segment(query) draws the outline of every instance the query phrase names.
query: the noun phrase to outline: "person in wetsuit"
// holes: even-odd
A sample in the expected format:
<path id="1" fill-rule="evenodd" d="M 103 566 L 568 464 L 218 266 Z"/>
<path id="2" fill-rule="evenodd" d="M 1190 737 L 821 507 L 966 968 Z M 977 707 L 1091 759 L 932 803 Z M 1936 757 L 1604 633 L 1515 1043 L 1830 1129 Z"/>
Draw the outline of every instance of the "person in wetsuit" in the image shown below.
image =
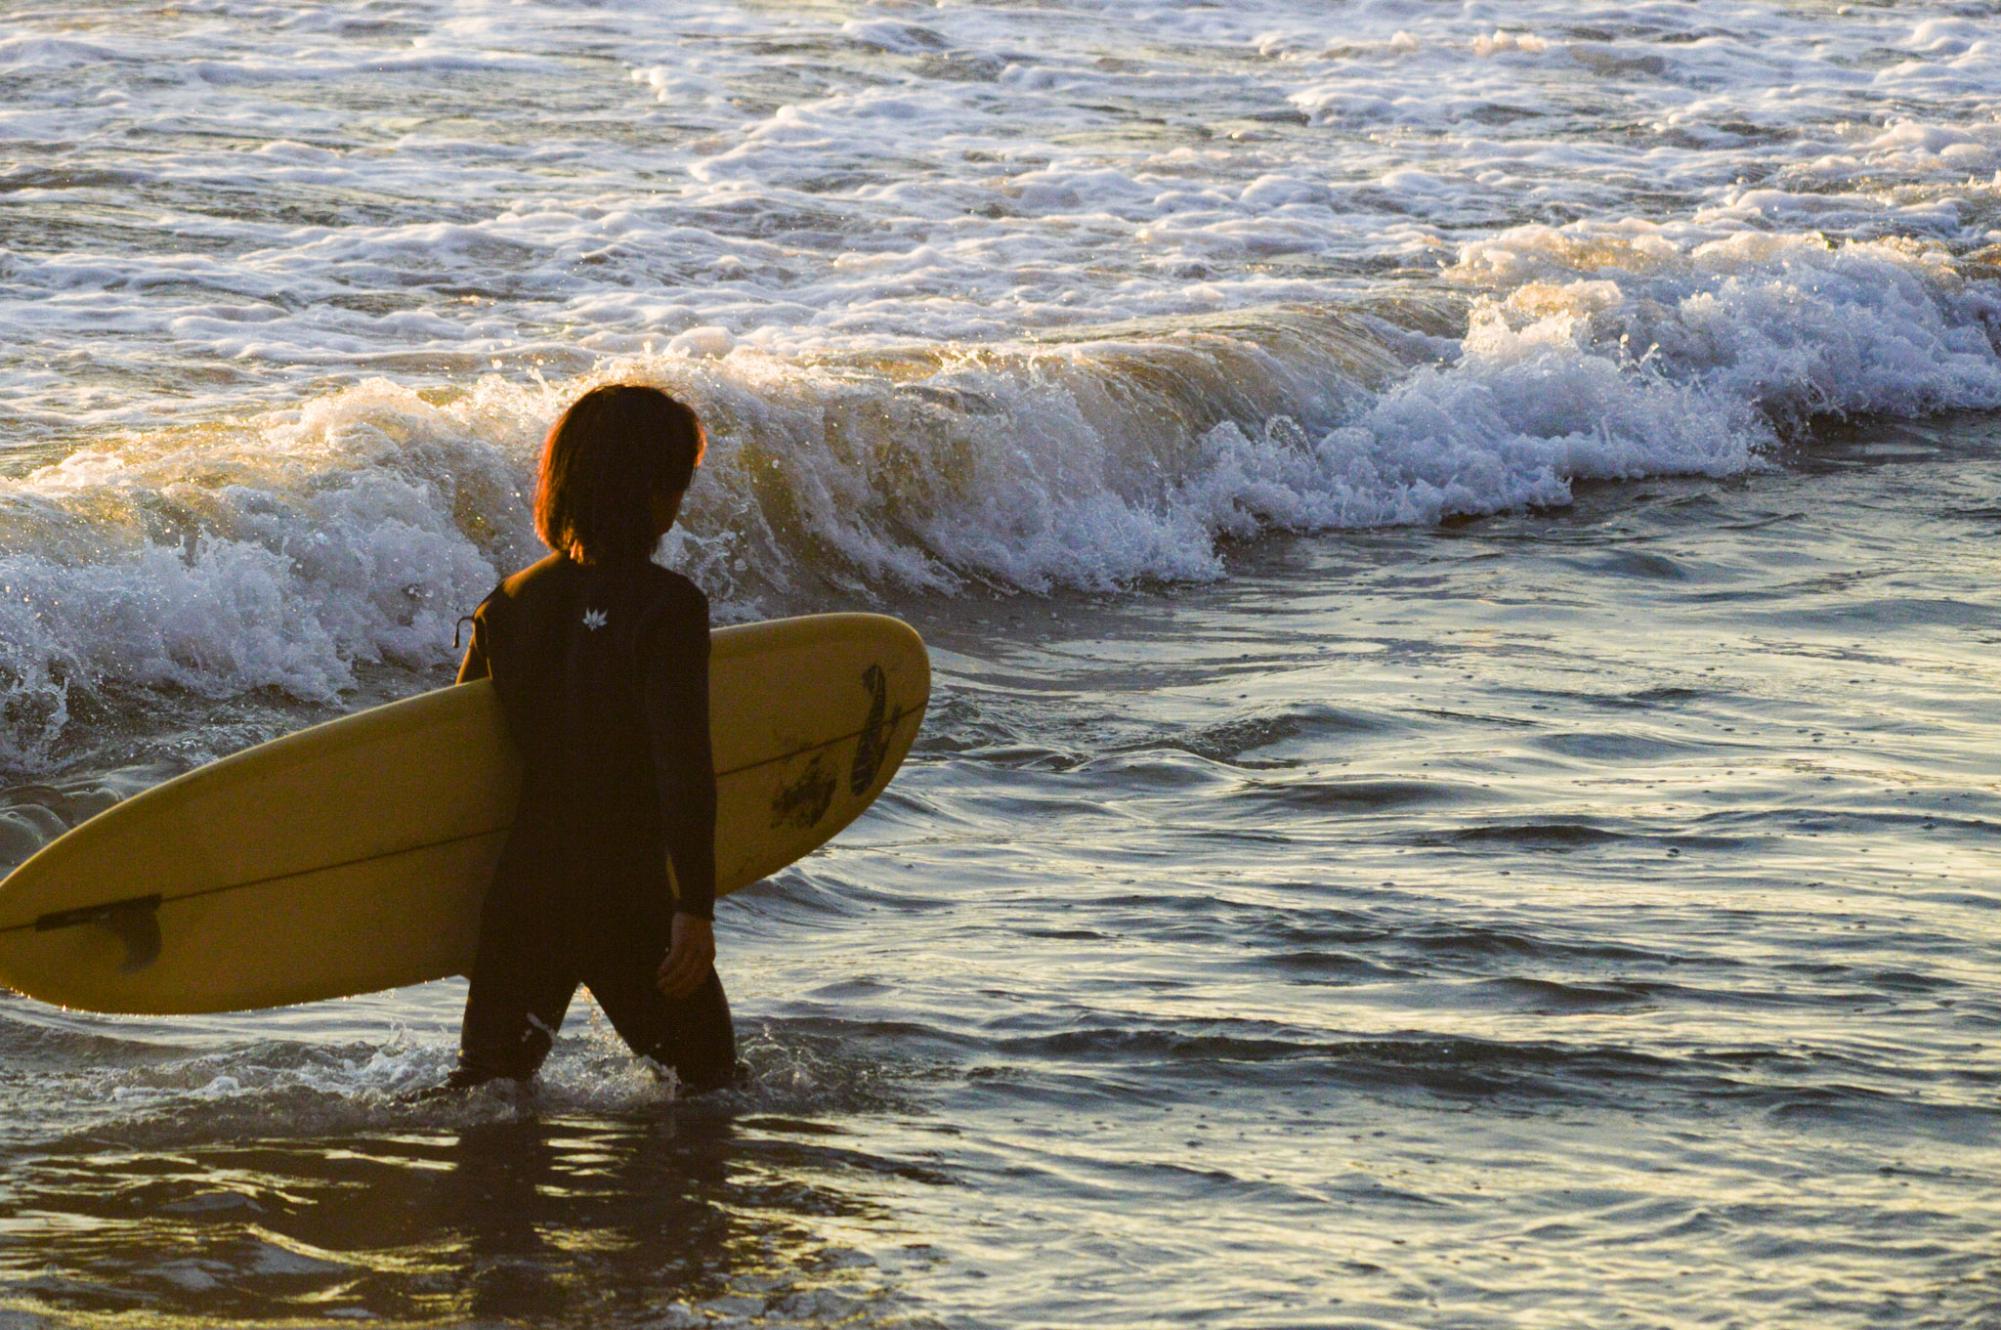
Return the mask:
<path id="1" fill-rule="evenodd" d="M 529 1079 L 543 1062 L 578 984 L 586 985 L 628 1046 L 674 1071 L 684 1091 L 726 1085 L 735 1073 L 735 1044 L 728 1003 L 712 964 L 716 793 L 709 724 L 708 601 L 691 581 L 650 561 L 660 538 L 671 526 L 706 445 L 696 413 L 656 388 L 610 384 L 585 394 L 556 422 L 543 447 L 535 510 L 537 532 L 553 553 L 507 579 L 477 608 L 459 682 L 491 676 L 525 770 L 517 816 L 484 903 L 456 1070 L 441 1090 L 465 1089 L 497 1078 Z"/>

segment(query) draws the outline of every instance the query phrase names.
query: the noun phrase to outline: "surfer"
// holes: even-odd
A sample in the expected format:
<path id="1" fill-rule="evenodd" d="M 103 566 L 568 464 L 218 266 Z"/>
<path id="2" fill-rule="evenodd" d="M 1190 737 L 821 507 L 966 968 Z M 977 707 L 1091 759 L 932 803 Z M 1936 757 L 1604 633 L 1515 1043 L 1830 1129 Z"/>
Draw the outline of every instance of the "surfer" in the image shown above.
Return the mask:
<path id="1" fill-rule="evenodd" d="M 491 676 L 525 770 L 518 815 L 484 902 L 456 1069 L 434 1094 L 466 1089 L 503 1077 L 523 1083 L 539 1070 L 578 985 L 587 985 L 620 1036 L 635 1052 L 673 1070 L 685 1092 L 716 1088 L 735 1076 L 735 1044 L 728 1003 L 712 964 L 716 790 L 709 726 L 708 600 L 691 581 L 650 561 L 675 519 L 707 442 L 696 413 L 663 391 L 638 385 L 607 385 L 588 392 L 569 407 L 547 435 L 541 457 L 533 520 L 551 555 L 506 579 L 478 606 L 458 682 Z"/>

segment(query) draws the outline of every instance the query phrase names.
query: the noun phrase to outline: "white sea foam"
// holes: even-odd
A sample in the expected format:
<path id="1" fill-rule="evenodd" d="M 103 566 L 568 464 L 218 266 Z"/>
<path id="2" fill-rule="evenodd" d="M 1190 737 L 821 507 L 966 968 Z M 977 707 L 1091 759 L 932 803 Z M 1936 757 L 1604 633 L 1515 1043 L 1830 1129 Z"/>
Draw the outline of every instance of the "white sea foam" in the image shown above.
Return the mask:
<path id="1" fill-rule="evenodd" d="M 2001 406 L 2001 296 L 1960 278 L 1938 246 L 1625 223 L 1514 230 L 1465 246 L 1447 276 L 1475 292 L 1466 336 L 1455 342 L 1400 341 L 1381 320 L 1294 311 L 1139 336 L 812 361 L 736 347 L 721 329 L 692 330 L 670 351 L 611 362 L 593 376 L 657 381 L 700 404 L 716 442 L 669 552 L 708 585 L 726 615 L 743 616 L 885 587 L 1109 590 L 1144 579 L 1218 576 L 1218 540 L 1275 528 L 1327 529 L 1566 502 L 1574 479 L 1729 473 L 1755 465 L 1774 428 L 1815 415 Z M 494 375 L 433 401 L 380 379 L 237 425 L 108 441 L 8 483 L 0 516 L 8 760 L 29 763 L 64 731 L 77 695 L 111 682 L 225 695 L 263 687 L 329 700 L 362 662 L 443 663 L 457 619 L 503 571 L 534 556 L 523 499 L 537 438 L 580 382 L 522 384 Z M 1439 363 L 1408 363 L 1426 348 L 1443 349 Z"/>
<path id="2" fill-rule="evenodd" d="M 227 1015 L 197 1036 L 184 1019 L 172 1044 L 125 1043 L 108 1059 L 95 1057 L 106 1037 L 51 1032 L 46 1041 L 51 1063 L 39 1071 L 44 1095 L 52 1091 L 67 1105 L 75 1131 L 137 1149 L 195 1145 L 219 1140 L 323 1135 L 372 1127 L 469 1125 L 559 1114 L 654 1114 L 681 1097 L 673 1070 L 632 1054 L 584 991 L 574 1001 L 549 1058 L 529 1087 L 500 1082 L 462 1096 L 429 1100 L 417 1097 L 442 1083 L 456 1061 L 456 1014 L 435 1003 L 444 1019 L 413 1028 L 384 1013 L 381 1028 L 369 1034 L 370 1017 L 344 1012 L 335 1037 L 296 1008 L 284 1038 L 270 1038 L 270 1013 L 251 1020 Z M 743 1031 L 739 1048 L 742 1079 L 727 1099 L 736 1106 L 779 1112 L 855 1111 L 897 1102 L 910 1066 L 842 1037 L 765 1021 Z M 413 989 L 395 998 L 363 998 L 374 1007 L 410 1002 Z M 241 1197 L 207 1202 L 257 1210 L 257 1201 Z M 62 1015 L 60 1025 L 74 1026 L 80 1018 Z"/>
<path id="3" fill-rule="evenodd" d="M 1219 10 L 1072 2 L 1031 11 L 855 5 L 791 14 L 695 4 L 658 18 L 523 5 L 468 16 L 430 0 L 375 5 L 367 22 L 226 3 L 75 33 L 55 7 L 16 14 L 0 60 L 23 76 L 0 102 L 15 216 L 0 316 L 14 344 L 87 351 L 87 390 L 23 352 L 0 400 L 23 423 L 159 419 L 162 370 L 184 398 L 233 407 L 246 387 L 330 370 L 462 373 L 467 362 L 569 349 L 621 355 L 704 325 L 774 353 L 1010 337 L 1030 328 L 1330 296 L 1329 267 L 1456 246 L 1461 228 L 1566 216 L 1673 218 L 1761 190 L 1766 224 L 1992 241 L 2000 133 L 1993 96 L 1994 43 L 1971 21 L 1857 12 L 1836 25 L 1777 6 L 1517 6 L 1414 13 L 1400 4 L 1320 10 L 1269 0 Z M 1103 46 L 1111 23 L 1166 38 L 1119 56 Z M 219 359 L 245 365 L 210 392 L 196 370 Z M 1912 84 L 1891 113 L 1878 107 L 1883 81 Z M 454 116 L 433 117 L 432 88 L 449 86 Z"/>

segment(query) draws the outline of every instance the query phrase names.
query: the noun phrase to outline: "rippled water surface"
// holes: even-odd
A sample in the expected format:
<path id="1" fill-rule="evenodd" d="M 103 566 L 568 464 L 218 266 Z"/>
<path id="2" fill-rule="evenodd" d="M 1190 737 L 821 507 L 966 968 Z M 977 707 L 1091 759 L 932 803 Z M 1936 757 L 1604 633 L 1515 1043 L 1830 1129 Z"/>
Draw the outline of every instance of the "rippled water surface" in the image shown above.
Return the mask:
<path id="1" fill-rule="evenodd" d="M 540 431 L 581 386 L 615 375 L 665 384 L 701 406 L 716 438 L 668 557 L 698 576 L 726 620 L 856 606 L 903 614 L 931 643 L 938 687 L 920 745 L 877 807 L 831 847 L 722 904 L 718 934 L 750 1080 L 730 1095 L 676 1103 L 581 1001 L 534 1095 L 400 1106 L 450 1065 L 460 982 L 271 1012 L 167 1020 L 91 1017 L 0 994 L 0 1326 L 403 1324 L 2001 1327 L 2001 707 L 2001 6 L 1965 4 L 875 4 L 17 3 L 0 13 L 0 867 L 121 797 L 224 752 L 449 678 L 453 620 L 534 550 L 522 498 Z"/>
<path id="2" fill-rule="evenodd" d="M 928 735 L 878 812 L 832 848 L 723 906 L 724 962 L 755 1085 L 721 1102 L 674 1105 L 628 1064 L 596 1017 L 577 1019 L 535 1101 L 419 1111 L 386 1102 L 448 1065 L 458 983 L 285 1012 L 173 1022 L 94 1018 L 5 1003 L 0 1256 L 15 1307 L 253 1320 L 346 1316 L 571 1324 L 998 1324 L 1002 1323 L 1979 1325 L 1995 1315 L 2001 992 L 1996 976 L 1995 555 L 2000 433 L 1979 423 L 1832 443 L 1788 475 L 1603 488 L 1563 515 L 1505 517 L 1455 529 L 1269 542 L 1243 552 L 1229 583 L 1120 598 L 900 603 L 931 635 L 942 680 Z"/>

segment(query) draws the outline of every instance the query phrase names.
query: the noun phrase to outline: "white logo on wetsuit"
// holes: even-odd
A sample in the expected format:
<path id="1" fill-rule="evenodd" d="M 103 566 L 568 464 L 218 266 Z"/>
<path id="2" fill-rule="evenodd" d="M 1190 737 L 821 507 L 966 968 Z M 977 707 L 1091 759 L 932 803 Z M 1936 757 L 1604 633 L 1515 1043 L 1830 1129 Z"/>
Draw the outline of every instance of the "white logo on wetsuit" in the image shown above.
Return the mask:
<path id="1" fill-rule="evenodd" d="M 599 609 L 585 609 L 582 619 L 583 626 L 590 630 L 595 631 L 606 626 L 608 621 L 607 613 Z"/>

